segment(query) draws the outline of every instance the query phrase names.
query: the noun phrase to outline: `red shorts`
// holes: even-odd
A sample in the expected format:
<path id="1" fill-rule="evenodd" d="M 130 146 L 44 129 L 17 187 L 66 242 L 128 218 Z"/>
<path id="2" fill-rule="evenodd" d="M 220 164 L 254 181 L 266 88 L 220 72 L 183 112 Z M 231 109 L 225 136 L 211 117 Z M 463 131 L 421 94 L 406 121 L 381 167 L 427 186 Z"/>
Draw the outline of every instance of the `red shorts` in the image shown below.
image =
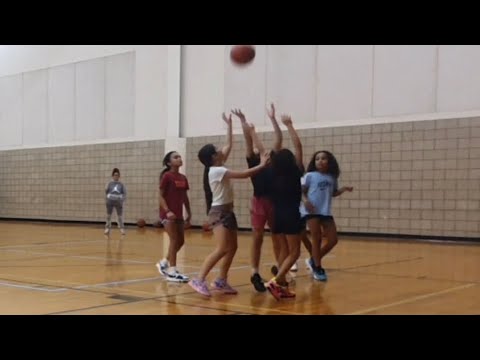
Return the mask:
<path id="1" fill-rule="evenodd" d="M 251 201 L 251 220 L 252 228 L 256 230 L 264 230 L 266 223 L 271 230 L 273 226 L 273 206 L 272 201 L 265 197 L 253 197 Z"/>

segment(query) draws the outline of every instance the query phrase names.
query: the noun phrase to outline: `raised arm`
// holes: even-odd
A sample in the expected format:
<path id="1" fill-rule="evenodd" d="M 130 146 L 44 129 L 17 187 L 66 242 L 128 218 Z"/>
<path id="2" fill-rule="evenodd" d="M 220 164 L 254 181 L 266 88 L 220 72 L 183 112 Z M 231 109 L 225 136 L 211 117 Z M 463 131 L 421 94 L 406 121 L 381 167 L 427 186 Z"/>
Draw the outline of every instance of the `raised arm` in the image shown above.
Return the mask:
<path id="1" fill-rule="evenodd" d="M 282 132 L 279 126 L 275 116 L 275 108 L 273 102 L 270 106 L 270 109 L 267 109 L 267 113 L 272 123 L 273 129 L 274 129 L 275 137 L 273 146 L 273 150 L 276 152 L 280 150 L 282 148 L 283 136 Z"/>
<path id="2" fill-rule="evenodd" d="M 223 119 L 227 125 L 228 126 L 227 131 L 226 145 L 222 148 L 222 152 L 224 156 L 224 161 L 226 162 L 230 154 L 233 140 L 232 141 L 233 136 L 232 123 L 232 118 L 231 113 L 228 118 L 223 112 L 222 117 Z"/>
<path id="3" fill-rule="evenodd" d="M 282 115 L 281 118 L 282 123 L 287 127 L 288 131 L 293 143 L 294 147 L 294 152 L 297 164 L 297 165 L 300 169 L 304 170 L 303 161 L 303 150 L 301 142 L 295 129 L 294 129 L 291 117 L 288 115 Z"/>
<path id="4" fill-rule="evenodd" d="M 262 142 L 259 138 L 257 133 L 256 132 L 255 127 L 253 124 L 249 123 L 248 125 L 251 137 L 254 145 L 257 149 L 259 153 L 260 154 L 266 153 L 265 152 L 265 148 Z"/>
<path id="5" fill-rule="evenodd" d="M 235 115 L 240 119 L 243 133 L 245 139 L 246 145 L 246 156 L 247 158 L 251 158 L 254 154 L 253 149 L 253 141 L 250 133 L 250 129 L 246 120 L 245 116 L 241 111 L 240 109 L 235 109 L 231 112 Z"/>

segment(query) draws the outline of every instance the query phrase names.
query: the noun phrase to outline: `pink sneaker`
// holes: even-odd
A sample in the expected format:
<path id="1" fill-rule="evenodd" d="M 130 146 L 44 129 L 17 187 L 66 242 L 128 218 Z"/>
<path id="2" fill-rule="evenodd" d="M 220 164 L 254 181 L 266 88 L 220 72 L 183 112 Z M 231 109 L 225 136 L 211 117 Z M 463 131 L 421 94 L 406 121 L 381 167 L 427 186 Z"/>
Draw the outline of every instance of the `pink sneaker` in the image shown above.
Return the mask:
<path id="1" fill-rule="evenodd" d="M 234 295 L 238 294 L 238 291 L 230 286 L 225 279 L 217 279 L 211 284 L 212 290 L 220 291 L 224 293 L 225 294 L 229 294 Z"/>
<path id="2" fill-rule="evenodd" d="M 265 284 L 265 285 L 268 290 L 277 301 L 281 299 L 282 295 L 282 291 L 280 286 L 276 283 L 276 279 L 274 278 L 272 278 L 272 279 Z"/>
<path id="3" fill-rule="evenodd" d="M 208 288 L 206 281 L 202 281 L 198 279 L 193 279 L 188 282 L 188 283 L 194 290 L 203 295 L 209 297 L 211 296 L 211 294 Z"/>
<path id="4" fill-rule="evenodd" d="M 266 285 L 266 287 L 278 302 L 279 299 L 292 298 L 296 297 L 295 293 L 289 290 L 288 286 L 282 286 L 277 283 L 275 278 L 272 278 Z"/>

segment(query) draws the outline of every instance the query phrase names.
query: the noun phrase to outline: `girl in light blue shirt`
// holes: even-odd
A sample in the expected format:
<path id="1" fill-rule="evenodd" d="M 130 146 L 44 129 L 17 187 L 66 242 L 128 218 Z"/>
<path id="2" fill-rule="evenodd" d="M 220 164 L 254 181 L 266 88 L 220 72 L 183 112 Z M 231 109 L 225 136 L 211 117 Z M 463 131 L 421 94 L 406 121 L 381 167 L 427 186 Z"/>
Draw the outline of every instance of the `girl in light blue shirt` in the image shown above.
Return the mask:
<path id="1" fill-rule="evenodd" d="M 353 187 L 346 187 L 338 188 L 338 179 L 340 175 L 340 169 L 336 158 L 329 151 L 317 151 L 312 157 L 307 169 L 307 173 L 305 177 L 305 183 L 302 187 L 302 203 L 300 209 L 302 219 L 306 221 L 311 232 L 312 242 L 312 257 L 308 261 L 312 271 L 314 279 L 320 281 L 326 281 L 327 277 L 326 273 L 321 264 L 322 258 L 331 251 L 338 241 L 336 225 L 331 211 L 332 201 L 333 198 L 342 194 L 346 191 L 352 192 Z M 327 243 L 322 248 L 321 246 L 322 235 L 327 238 Z"/>

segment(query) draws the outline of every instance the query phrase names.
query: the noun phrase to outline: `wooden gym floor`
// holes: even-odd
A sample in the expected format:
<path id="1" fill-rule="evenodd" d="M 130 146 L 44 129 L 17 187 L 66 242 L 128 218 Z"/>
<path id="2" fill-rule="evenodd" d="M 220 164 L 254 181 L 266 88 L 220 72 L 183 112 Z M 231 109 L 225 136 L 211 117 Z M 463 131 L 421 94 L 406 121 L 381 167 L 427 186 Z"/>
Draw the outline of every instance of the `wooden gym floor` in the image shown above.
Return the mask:
<path id="1" fill-rule="evenodd" d="M 277 301 L 268 293 L 256 293 L 250 282 L 249 251 L 252 236 L 247 232 L 239 234 L 239 248 L 230 273 L 230 283 L 240 291 L 237 296 L 217 294 L 208 300 L 196 293 L 186 284 L 168 283 L 158 274 L 155 264 L 163 254 L 169 239 L 162 229 L 129 227 L 125 239 L 121 239 L 118 229 L 113 229 L 110 241 L 104 237 L 102 225 L 75 225 L 0 221 L 0 314 L 207 314 L 211 315 L 244 314 L 300 315 L 309 314 L 480 314 L 480 243 L 462 244 L 340 237 L 339 244 L 324 261 L 330 281 L 323 283 L 314 281 L 305 267 L 306 252 L 303 247 L 298 273 L 293 274 L 297 299 Z M 212 235 L 196 230 L 189 230 L 186 237 L 186 245 L 179 255 L 178 268 L 189 275 L 195 275 L 204 259 L 214 246 Z M 271 276 L 269 270 L 273 260 L 270 236 L 266 235 L 263 249 L 261 275 L 268 280 Z"/>

